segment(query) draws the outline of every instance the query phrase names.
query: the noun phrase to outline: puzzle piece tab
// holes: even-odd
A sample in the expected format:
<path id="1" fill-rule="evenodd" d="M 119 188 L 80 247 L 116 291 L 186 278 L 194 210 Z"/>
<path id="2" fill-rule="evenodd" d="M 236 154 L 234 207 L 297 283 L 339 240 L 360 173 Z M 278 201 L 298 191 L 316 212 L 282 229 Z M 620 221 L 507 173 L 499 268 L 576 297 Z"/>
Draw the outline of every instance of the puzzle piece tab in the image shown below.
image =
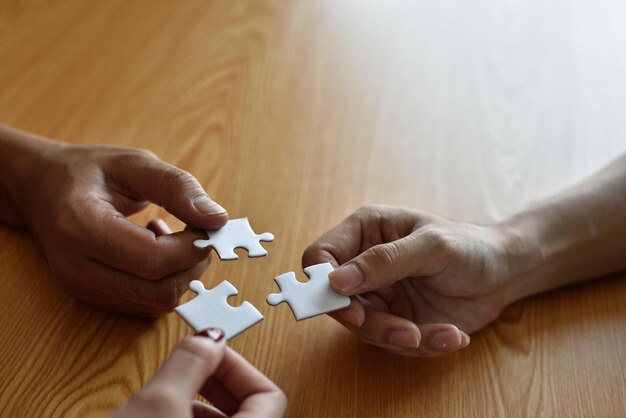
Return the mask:
<path id="1" fill-rule="evenodd" d="M 240 306 L 234 307 L 228 304 L 227 297 L 239 294 L 237 290 L 228 280 L 222 282 L 211 290 L 206 290 L 203 283 L 197 279 L 189 283 L 189 288 L 198 294 L 196 298 L 175 308 L 176 313 L 180 315 L 196 332 L 212 327 L 220 328 L 224 331 L 226 340 L 230 339 L 264 319 L 263 315 L 248 301 L 244 301 Z"/>
<path id="2" fill-rule="evenodd" d="M 223 227 L 218 230 L 214 230 L 206 231 L 209 239 L 205 240 L 195 240 L 194 245 L 196 248 L 203 249 L 210 246 L 214 248 L 221 260 L 233 260 L 238 259 L 237 255 L 234 251 L 235 248 L 243 248 L 247 250 L 249 257 L 259 257 L 267 255 L 267 251 L 261 246 L 260 241 L 270 242 L 274 240 L 274 235 L 268 232 L 257 235 L 252 229 L 247 218 L 229 220 Z"/>
<path id="3" fill-rule="evenodd" d="M 310 266 L 304 269 L 304 273 L 309 277 L 309 281 L 304 283 L 298 281 L 294 272 L 285 273 L 275 278 L 276 282 L 281 289 L 281 293 L 270 294 L 266 299 L 268 304 L 275 305 L 284 302 L 288 303 L 296 319 L 299 320 L 326 313 L 347 307 L 350 303 L 350 298 L 336 292 L 329 283 L 328 274 L 333 271 L 333 267 L 329 262 Z"/>

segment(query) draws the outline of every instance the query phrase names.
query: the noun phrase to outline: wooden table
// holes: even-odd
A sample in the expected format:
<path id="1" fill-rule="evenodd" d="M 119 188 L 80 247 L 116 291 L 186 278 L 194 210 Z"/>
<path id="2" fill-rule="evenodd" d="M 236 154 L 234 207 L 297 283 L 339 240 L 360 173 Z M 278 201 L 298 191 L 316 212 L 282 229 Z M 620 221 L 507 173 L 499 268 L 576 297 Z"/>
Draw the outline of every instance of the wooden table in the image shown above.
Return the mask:
<path id="1" fill-rule="evenodd" d="M 272 278 L 281 272 L 300 269 L 300 254 L 317 236 L 364 203 L 382 203 L 420 208 L 458 219 L 483 222 L 501 218 L 593 172 L 626 149 L 626 8 L 623 2 L 518 1 L 514 2 L 258 1 L 23 1 L 0 1 L 0 120 L 20 128 L 75 143 L 109 143 L 150 149 L 168 161 L 192 172 L 233 217 L 249 216 L 258 232 L 272 231 L 277 237 L 267 258 L 213 263 L 203 278 L 209 286 L 228 278 L 241 291 L 232 304 L 248 299 L 266 315 L 265 321 L 233 340 L 231 345 L 282 387 L 290 398 L 288 417 L 521 416 L 626 417 L 626 281 L 622 275 L 536 297 L 511 306 L 497 322 L 475 335 L 469 349 L 440 359 L 400 358 L 363 344 L 327 316 L 296 323 L 287 306 L 269 307 L 263 300 L 275 287 Z M 73 300 L 56 284 L 32 238 L 22 231 L 0 228 L 0 416 L 100 416 L 126 401 L 154 372 L 176 342 L 191 331 L 174 313 L 153 321 L 98 311 Z M 133 219 L 141 223 L 159 215 L 180 229 L 182 223 L 153 206 Z"/>

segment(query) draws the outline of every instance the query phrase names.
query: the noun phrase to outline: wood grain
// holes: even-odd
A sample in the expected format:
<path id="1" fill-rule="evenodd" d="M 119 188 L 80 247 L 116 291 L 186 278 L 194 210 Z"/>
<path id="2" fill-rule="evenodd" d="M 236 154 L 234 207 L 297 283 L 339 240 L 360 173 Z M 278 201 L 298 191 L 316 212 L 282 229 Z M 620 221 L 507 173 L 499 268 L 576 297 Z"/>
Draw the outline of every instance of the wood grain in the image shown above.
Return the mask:
<path id="1" fill-rule="evenodd" d="M 0 0 L 0 120 L 20 128 L 76 143 L 103 142 L 150 149 L 168 161 L 190 170 L 234 217 L 249 216 L 257 231 L 272 231 L 276 236 L 268 258 L 214 263 L 203 278 L 209 286 L 228 278 L 241 292 L 232 303 L 247 299 L 260 308 L 267 320 L 234 340 L 231 345 L 279 384 L 290 397 L 288 417 L 514 416 L 626 416 L 626 282 L 623 275 L 529 299 L 511 307 L 497 322 L 475 336 L 468 350 L 439 359 L 399 358 L 360 343 L 327 316 L 296 323 L 287 307 L 269 308 L 263 298 L 274 290 L 273 276 L 299 267 L 301 253 L 312 240 L 362 204 L 381 203 L 421 208 L 455 218 L 481 222 L 501 218 L 590 174 L 626 149 L 626 7 L 623 2 L 511 1 L 386 2 L 382 1 L 221 1 L 113 0 L 105 2 Z M 172 314 L 153 322 L 95 310 L 68 297 L 50 275 L 34 241 L 23 232 L 0 227 L 0 333 L 0 416 L 101 416 L 125 401 L 152 375 L 173 345 L 191 330 Z M 181 223 L 153 206 L 133 219 L 142 224 L 158 214 L 180 229 Z"/>

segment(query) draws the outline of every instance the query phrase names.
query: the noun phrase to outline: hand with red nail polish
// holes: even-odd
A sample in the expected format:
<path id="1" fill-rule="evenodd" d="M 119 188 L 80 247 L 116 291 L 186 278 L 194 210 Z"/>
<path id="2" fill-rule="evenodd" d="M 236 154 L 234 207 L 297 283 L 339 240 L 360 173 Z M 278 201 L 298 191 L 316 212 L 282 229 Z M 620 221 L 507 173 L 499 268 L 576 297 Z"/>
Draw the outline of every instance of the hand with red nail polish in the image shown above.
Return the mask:
<path id="1" fill-rule="evenodd" d="M 199 229 L 215 229 L 224 225 L 229 217 L 223 208 L 211 200 L 195 178 L 181 169 L 162 161 L 149 151 L 144 150 L 101 145 L 70 145 L 53 141 L 0 125 L 0 221 L 28 228 L 38 242 L 47 260 L 52 273 L 69 292 L 85 302 L 113 310 L 148 316 L 157 316 L 172 310 L 190 281 L 199 277 L 209 265 L 208 251 L 193 250 L 192 241 L 205 236 L 193 228 L 173 233 L 162 220 L 152 221 L 146 229 L 128 220 L 127 216 L 144 208 L 151 202 L 158 204 L 190 226 Z"/>
<path id="2" fill-rule="evenodd" d="M 148 383 L 136 393 L 132 399 L 109 417 L 121 418 L 222 417 L 236 417 L 278 418 L 283 416 L 287 403 L 285 395 L 275 384 L 238 354 L 226 346 L 223 331 L 216 328 L 210 328 L 184 340 L 173 350 L 169 357 Z M 194 399 L 198 393 L 210 402 L 212 406 Z"/>

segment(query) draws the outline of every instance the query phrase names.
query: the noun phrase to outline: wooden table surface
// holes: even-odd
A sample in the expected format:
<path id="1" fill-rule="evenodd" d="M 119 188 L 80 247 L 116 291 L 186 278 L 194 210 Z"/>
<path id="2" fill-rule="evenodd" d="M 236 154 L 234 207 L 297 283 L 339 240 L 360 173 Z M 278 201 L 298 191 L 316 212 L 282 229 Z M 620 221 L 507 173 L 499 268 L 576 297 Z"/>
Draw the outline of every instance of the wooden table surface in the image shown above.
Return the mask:
<path id="1" fill-rule="evenodd" d="M 0 120 L 16 127 L 75 143 L 109 143 L 150 149 L 166 160 L 192 172 L 233 217 L 249 216 L 256 230 L 275 233 L 268 258 L 213 263 L 203 278 L 208 287 L 228 278 L 241 292 L 231 303 L 250 300 L 267 319 L 230 343 L 285 390 L 289 398 L 288 417 L 537 416 L 626 417 L 626 275 L 621 275 L 527 299 L 510 307 L 499 320 L 476 335 L 468 349 L 439 359 L 401 358 L 363 344 L 327 316 L 296 323 L 287 306 L 269 307 L 264 298 L 276 289 L 272 279 L 283 271 L 300 270 L 300 254 L 315 238 L 363 204 L 380 203 L 424 209 L 458 219 L 483 222 L 500 219 L 543 197 L 583 178 L 626 150 L 626 5 L 617 1 L 573 2 L 563 0 L 403 2 L 371 1 L 170 1 L 0 0 Z M 57 285 L 33 239 L 22 231 L 0 227 L 0 417 L 101 416 L 125 401 L 151 376 L 176 342 L 192 331 L 174 313 L 153 321 L 98 311 L 73 300 Z M 182 224 L 155 206 L 132 218 L 141 224 L 158 215 L 180 229 Z"/>

